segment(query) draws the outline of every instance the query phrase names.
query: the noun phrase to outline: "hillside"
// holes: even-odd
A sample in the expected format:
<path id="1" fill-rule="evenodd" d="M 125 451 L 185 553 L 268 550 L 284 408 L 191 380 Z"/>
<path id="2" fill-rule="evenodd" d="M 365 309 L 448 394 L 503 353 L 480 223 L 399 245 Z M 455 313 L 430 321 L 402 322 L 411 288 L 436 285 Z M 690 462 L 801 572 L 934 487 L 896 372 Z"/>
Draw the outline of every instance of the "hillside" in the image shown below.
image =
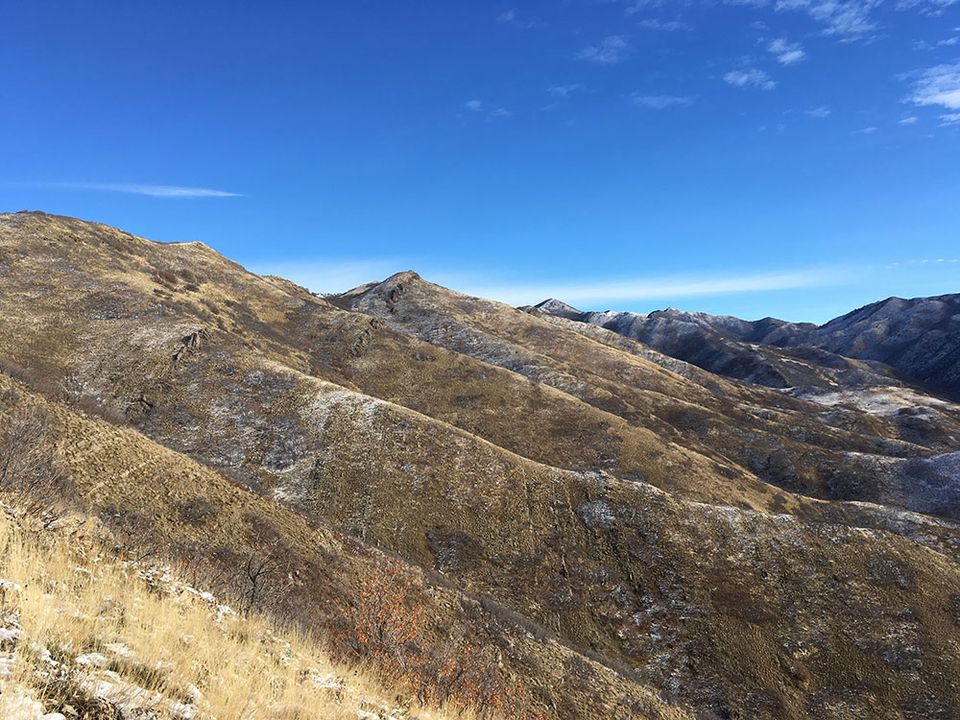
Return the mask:
<path id="1" fill-rule="evenodd" d="M 601 327 L 538 310 L 529 312 L 444 289 L 408 272 L 325 299 L 281 279 L 255 276 L 202 244 L 158 244 L 103 225 L 33 213 L 0 215 L 0 410 L 6 419 L 43 416 L 50 461 L 69 482 L 56 496 L 100 518 L 126 552 L 150 554 L 197 569 L 204 588 L 248 602 L 265 615 L 307 630 L 339 660 L 368 663 L 381 682 L 435 705 L 465 704 L 488 716 L 579 718 L 768 718 L 949 717 L 960 712 L 960 599 L 960 507 L 953 454 L 960 448 L 960 407 L 896 380 L 886 369 L 847 359 L 820 363 L 789 355 L 817 378 L 817 397 L 744 382 L 697 367 Z M 867 401 L 870 392 L 896 398 L 879 410 Z M 857 399 L 827 403 L 825 388 Z M 245 568 L 269 568 L 252 579 Z"/>

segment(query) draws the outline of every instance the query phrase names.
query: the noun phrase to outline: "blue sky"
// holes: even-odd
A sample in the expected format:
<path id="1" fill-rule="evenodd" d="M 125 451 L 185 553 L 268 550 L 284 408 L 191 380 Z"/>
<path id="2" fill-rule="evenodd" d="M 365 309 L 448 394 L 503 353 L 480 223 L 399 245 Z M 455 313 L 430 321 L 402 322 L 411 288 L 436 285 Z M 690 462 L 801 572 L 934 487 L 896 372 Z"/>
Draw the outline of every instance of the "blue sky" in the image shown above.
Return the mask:
<path id="1" fill-rule="evenodd" d="M 318 291 L 337 291 L 408 268 L 442 284 L 517 304 L 558 296 L 584 308 L 646 311 L 668 305 L 743 316 L 822 321 L 880 297 L 960 293 L 960 0 L 747 0 L 560 0 L 553 2 L 188 2 L 0 0 L 4 31 L 0 51 L 0 209 L 39 209 L 102 221 L 157 240 L 200 240 L 257 271 L 282 273 Z"/>

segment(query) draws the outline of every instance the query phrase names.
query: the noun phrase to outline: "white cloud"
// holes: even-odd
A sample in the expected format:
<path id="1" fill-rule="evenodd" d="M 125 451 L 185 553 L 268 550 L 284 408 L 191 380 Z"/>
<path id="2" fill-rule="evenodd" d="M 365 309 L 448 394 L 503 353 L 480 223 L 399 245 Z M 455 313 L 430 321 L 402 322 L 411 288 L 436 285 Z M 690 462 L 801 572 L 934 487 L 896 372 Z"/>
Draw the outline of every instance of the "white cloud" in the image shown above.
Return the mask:
<path id="1" fill-rule="evenodd" d="M 560 99 L 567 99 L 575 93 L 583 89 L 583 85 L 576 83 L 571 84 L 552 85 L 547 88 L 547 93 L 553 97 Z"/>
<path id="2" fill-rule="evenodd" d="M 905 117 L 898 121 L 898 124 L 903 125 L 912 125 L 918 123 L 918 117 L 914 116 Z"/>
<path id="3" fill-rule="evenodd" d="M 867 127 L 854 131 L 853 130 L 853 134 L 867 135 L 871 135 L 877 132 L 879 128 L 870 126 L 872 127 Z"/>
<path id="4" fill-rule="evenodd" d="M 476 99 L 465 102 L 464 107 L 472 113 L 480 114 L 483 113 L 487 119 L 504 119 L 512 117 L 513 113 L 509 110 L 503 107 L 488 107 L 482 100 Z"/>
<path id="5" fill-rule="evenodd" d="M 818 119 L 824 119 L 828 117 L 832 114 L 832 109 L 828 106 L 821 106 L 819 107 L 813 108 L 806 111 L 806 114 L 811 117 Z"/>
<path id="6" fill-rule="evenodd" d="M 616 64 L 625 60 L 633 49 L 623 36 L 616 35 L 603 38 L 599 43 L 585 47 L 577 54 L 577 58 L 599 64 Z"/>
<path id="7" fill-rule="evenodd" d="M 659 95 L 645 95 L 635 94 L 631 96 L 632 102 L 637 105 L 643 107 L 660 110 L 678 106 L 689 106 L 694 102 L 694 98 L 689 96 Z"/>
<path id="8" fill-rule="evenodd" d="M 806 57 L 806 53 L 803 49 L 800 43 L 791 42 L 784 38 L 777 38 L 770 42 L 767 47 L 768 52 L 774 55 L 779 62 L 784 65 L 792 65 L 803 61 Z"/>
<path id="9" fill-rule="evenodd" d="M 880 4 L 882 0 L 777 0 L 776 7 L 777 11 L 796 10 L 805 12 L 824 26 L 823 35 L 836 36 L 847 41 L 857 40 L 873 34 L 878 28 L 870 13 Z"/>
<path id="10" fill-rule="evenodd" d="M 646 29 L 670 32 L 693 29 L 691 25 L 685 22 L 675 20 L 669 21 L 663 21 L 656 19 L 646 19 L 639 22 L 639 25 Z"/>
<path id="11" fill-rule="evenodd" d="M 727 83 L 736 87 L 753 87 L 765 90 L 774 90 L 777 86 L 777 82 L 770 77 L 765 71 L 754 68 L 731 71 L 724 75 L 723 79 Z"/>
<path id="12" fill-rule="evenodd" d="M 99 183 L 77 182 L 58 182 L 54 183 L 42 183 L 43 187 L 112 192 L 143 195 L 158 198 L 188 199 L 207 198 L 241 197 L 240 194 L 215 189 L 180 186 L 139 184 L 133 183 Z"/>
<path id="13" fill-rule="evenodd" d="M 849 280 L 852 273 L 836 268 L 816 268 L 794 271 L 739 275 L 651 277 L 609 282 L 510 284 L 491 285 L 460 283 L 463 292 L 519 305 L 539 302 L 548 297 L 556 297 L 573 304 L 607 301 L 660 300 L 701 296 L 712 296 L 793 289 L 840 284 Z"/>
<path id="14" fill-rule="evenodd" d="M 512 9 L 500 13 L 497 17 L 497 22 L 505 24 L 508 24 L 512 22 L 516 19 L 516 12 Z"/>
<path id="15" fill-rule="evenodd" d="M 949 113 L 940 115 L 941 125 L 943 126 L 960 125 L 960 112 L 955 113 Z"/>
<path id="16" fill-rule="evenodd" d="M 919 106 L 940 106 L 949 110 L 960 110 L 960 62 L 940 65 L 925 70 L 918 75 L 911 93 L 905 100 Z"/>
<path id="17" fill-rule="evenodd" d="M 664 0 L 633 0 L 627 6 L 625 11 L 627 15 L 633 15 L 653 7 L 659 7 L 664 4 Z"/>
<path id="18" fill-rule="evenodd" d="M 933 16 L 938 16 L 943 14 L 944 10 L 960 1 L 960 0 L 900 0 L 897 4 L 897 9 L 902 10 L 915 8 L 919 8 L 922 14 Z"/>

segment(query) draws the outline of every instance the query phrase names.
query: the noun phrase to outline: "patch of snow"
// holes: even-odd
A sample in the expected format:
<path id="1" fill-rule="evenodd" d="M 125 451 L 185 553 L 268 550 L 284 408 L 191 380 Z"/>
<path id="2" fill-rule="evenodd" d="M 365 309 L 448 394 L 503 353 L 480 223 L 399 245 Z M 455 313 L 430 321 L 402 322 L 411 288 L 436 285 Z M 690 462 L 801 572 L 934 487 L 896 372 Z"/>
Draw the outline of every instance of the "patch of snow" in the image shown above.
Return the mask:
<path id="1" fill-rule="evenodd" d="M 586 525 L 591 528 L 608 528 L 615 522 L 615 514 L 613 509 L 605 500 L 597 500 L 580 505 L 576 510 L 577 514 Z"/>
<path id="2" fill-rule="evenodd" d="M 134 654 L 132 650 L 122 643 L 108 643 L 103 646 L 104 648 L 113 654 L 120 657 L 127 658 L 133 657 Z"/>
<path id="3" fill-rule="evenodd" d="M 108 658 L 101 653 L 91 652 L 92 653 L 81 654 L 75 658 L 75 663 L 82 666 L 97 667 L 106 667 L 110 662 Z"/>
<path id="4" fill-rule="evenodd" d="M 938 409 L 948 409 L 952 405 L 945 401 L 919 394 L 908 388 L 890 386 L 853 390 L 826 392 L 808 391 L 797 394 L 800 399 L 811 401 L 826 406 L 846 405 L 874 415 L 889 416 L 897 414 L 900 410 L 918 407 L 930 407 Z"/>
<path id="5" fill-rule="evenodd" d="M 337 678 L 329 674 L 321 674 L 316 671 L 311 671 L 310 676 L 310 682 L 315 688 L 322 689 L 341 690 L 344 686 Z"/>
<path id="6" fill-rule="evenodd" d="M 0 578 L 0 592 L 16 594 L 22 592 L 22 587 L 17 583 Z"/>
<path id="7" fill-rule="evenodd" d="M 45 716 L 42 705 L 19 686 L 4 688 L 4 692 L 0 696 L 0 715 L 6 720 L 43 720 Z"/>
<path id="8" fill-rule="evenodd" d="M 171 716 L 179 720 L 192 720 L 196 715 L 198 711 L 195 706 L 182 703 L 172 703 L 169 708 Z"/>

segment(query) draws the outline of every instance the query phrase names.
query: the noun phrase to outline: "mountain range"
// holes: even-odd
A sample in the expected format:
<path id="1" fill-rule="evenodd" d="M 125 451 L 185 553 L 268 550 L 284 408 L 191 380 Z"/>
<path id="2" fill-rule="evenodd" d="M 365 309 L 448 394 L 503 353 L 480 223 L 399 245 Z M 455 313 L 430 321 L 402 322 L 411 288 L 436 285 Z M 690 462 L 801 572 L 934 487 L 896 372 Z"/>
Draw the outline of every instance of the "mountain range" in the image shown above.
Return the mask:
<path id="1" fill-rule="evenodd" d="M 726 376 L 776 388 L 829 388 L 838 373 L 844 374 L 842 385 L 889 385 L 892 377 L 955 400 L 960 398 L 960 294 L 906 300 L 894 297 L 865 306 L 820 326 L 808 323 L 792 323 L 768 317 L 758 321 L 745 321 L 734 317 L 682 311 L 672 308 L 644 315 L 630 312 L 583 312 L 561 301 L 550 299 L 528 309 L 557 317 L 597 325 L 636 340 L 663 353 Z M 868 367 L 850 361 L 862 360 Z"/>
<path id="2" fill-rule="evenodd" d="M 954 718 L 960 712 L 960 296 L 878 302 L 819 327 L 768 319 L 755 322 L 670 310 L 647 314 L 582 312 L 554 299 L 522 309 L 450 291 L 407 271 L 338 295 L 319 296 L 282 278 L 255 275 L 201 243 L 156 243 L 108 226 L 33 212 L 0 214 L 0 414 L 39 413 L 52 429 L 42 440 L 69 483 L 60 500 L 99 519 L 126 549 L 188 564 L 218 593 L 247 599 L 263 614 L 318 636 L 340 657 L 370 665 L 410 697 L 467 704 L 492 718 Z M 251 566 L 271 569 L 251 579 Z"/>

